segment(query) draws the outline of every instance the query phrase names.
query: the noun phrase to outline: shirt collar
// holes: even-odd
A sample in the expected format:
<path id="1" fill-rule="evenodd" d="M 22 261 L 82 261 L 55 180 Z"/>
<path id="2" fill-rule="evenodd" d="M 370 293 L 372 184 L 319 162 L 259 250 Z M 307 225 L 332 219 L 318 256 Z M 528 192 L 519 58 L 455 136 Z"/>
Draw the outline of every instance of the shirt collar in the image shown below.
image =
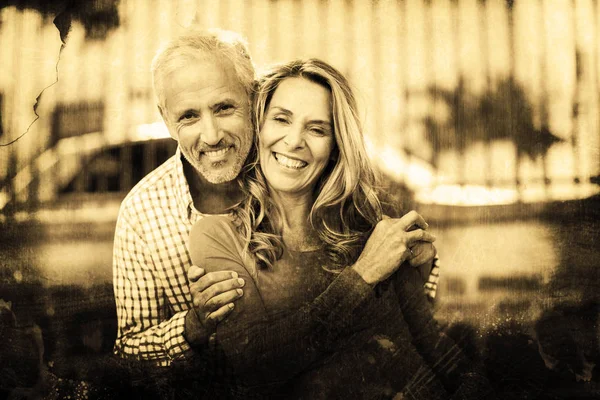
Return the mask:
<path id="1" fill-rule="evenodd" d="M 174 184 L 174 188 L 177 204 L 181 215 L 188 219 L 191 219 L 192 210 L 194 209 L 193 205 L 193 201 L 188 183 L 184 174 L 181 150 L 178 145 L 175 155 L 174 172 L 175 181 Z"/>

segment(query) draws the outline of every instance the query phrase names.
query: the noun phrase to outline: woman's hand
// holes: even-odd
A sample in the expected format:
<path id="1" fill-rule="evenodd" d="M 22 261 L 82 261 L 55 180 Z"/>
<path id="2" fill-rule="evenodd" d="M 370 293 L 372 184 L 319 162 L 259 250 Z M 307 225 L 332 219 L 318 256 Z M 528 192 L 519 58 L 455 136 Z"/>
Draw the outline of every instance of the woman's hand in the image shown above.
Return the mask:
<path id="1" fill-rule="evenodd" d="M 376 284 L 386 279 L 394 273 L 404 261 L 411 257 L 411 248 L 420 242 L 435 242 L 435 236 L 426 231 L 428 225 L 422 217 L 416 211 L 412 211 L 400 218 L 385 218 L 377 224 L 357 261 L 352 267 L 368 284 Z"/>

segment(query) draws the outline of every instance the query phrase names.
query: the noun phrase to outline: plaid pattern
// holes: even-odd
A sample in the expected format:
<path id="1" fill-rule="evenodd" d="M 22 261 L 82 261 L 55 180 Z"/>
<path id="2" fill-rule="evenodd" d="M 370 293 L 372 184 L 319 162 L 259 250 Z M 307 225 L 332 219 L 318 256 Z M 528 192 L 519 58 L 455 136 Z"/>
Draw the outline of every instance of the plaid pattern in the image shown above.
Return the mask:
<path id="1" fill-rule="evenodd" d="M 118 332 L 114 350 L 115 354 L 123 358 L 149 361 L 158 366 L 169 366 L 173 360 L 184 357 L 191 349 L 183 335 L 186 315 L 192 304 L 187 279 L 187 270 L 192 266 L 187 246 L 190 229 L 203 215 L 194 208 L 188 184 L 184 176 L 179 147 L 175 155 L 139 182 L 122 202 L 116 227 L 113 257 L 113 280 L 118 320 Z M 439 268 L 436 257 L 433 268 L 424 289 L 429 298 L 435 298 L 439 276 Z"/>
<path id="2" fill-rule="evenodd" d="M 432 301 L 435 299 L 437 292 L 437 286 L 439 279 L 439 273 L 440 267 L 439 260 L 437 252 L 434 257 L 432 269 L 429 276 L 427 281 L 424 285 L 424 291 L 427 297 Z"/>
<path id="3" fill-rule="evenodd" d="M 191 263 L 186 245 L 191 227 L 202 215 L 194 208 L 189 188 L 184 176 L 179 148 L 176 154 L 138 183 L 123 201 L 119 214 L 115 235 L 113 259 L 113 280 L 118 319 L 118 333 L 114 351 L 119 357 L 150 361 L 159 366 L 167 366 L 175 359 L 184 355 L 190 348 L 183 335 L 186 315 L 192 304 L 186 275 Z"/>

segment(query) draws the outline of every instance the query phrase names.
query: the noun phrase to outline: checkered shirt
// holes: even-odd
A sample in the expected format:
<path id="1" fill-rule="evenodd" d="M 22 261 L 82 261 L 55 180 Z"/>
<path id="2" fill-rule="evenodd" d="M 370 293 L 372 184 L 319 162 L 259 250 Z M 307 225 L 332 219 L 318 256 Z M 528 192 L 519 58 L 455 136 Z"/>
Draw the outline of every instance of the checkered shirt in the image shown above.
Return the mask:
<path id="1" fill-rule="evenodd" d="M 118 320 L 118 332 L 114 350 L 115 354 L 123 358 L 148 361 L 158 366 L 169 366 L 173 360 L 183 358 L 191 349 L 183 335 L 186 315 L 192 304 L 187 278 L 187 271 L 192 264 L 187 247 L 189 233 L 195 222 L 202 218 L 202 214 L 195 209 L 184 172 L 179 147 L 175 155 L 139 182 L 122 202 L 116 227 L 113 257 L 113 280 Z M 439 268 L 437 261 L 423 289 L 432 300 L 436 293 Z"/>
<path id="2" fill-rule="evenodd" d="M 427 282 L 425 282 L 424 287 L 424 291 L 426 295 L 431 301 L 435 300 L 437 292 L 437 287 L 439 279 L 439 272 L 440 268 L 439 257 L 436 251 L 433 262 L 432 269 L 430 272 Z"/>
<path id="3" fill-rule="evenodd" d="M 187 243 L 191 226 L 203 216 L 194 208 L 188 185 L 184 175 L 179 148 L 176 154 L 138 183 L 122 202 L 116 227 L 113 258 L 113 279 L 118 319 L 118 334 L 113 352 L 121 357 L 150 361 L 159 366 L 166 366 L 189 351 L 190 347 L 183 335 L 186 313 L 193 306 L 187 280 L 187 272 L 191 264 Z"/>

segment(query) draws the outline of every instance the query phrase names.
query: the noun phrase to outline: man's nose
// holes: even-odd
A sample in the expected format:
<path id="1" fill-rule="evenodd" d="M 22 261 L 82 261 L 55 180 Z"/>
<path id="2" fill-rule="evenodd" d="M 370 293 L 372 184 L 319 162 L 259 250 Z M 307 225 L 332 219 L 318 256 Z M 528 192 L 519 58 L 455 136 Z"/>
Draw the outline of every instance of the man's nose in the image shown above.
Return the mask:
<path id="1" fill-rule="evenodd" d="M 295 128 L 291 127 L 284 138 L 284 142 L 289 148 L 293 149 L 297 148 L 301 148 L 304 146 L 304 142 L 303 129 Z"/>
<path id="2" fill-rule="evenodd" d="M 203 119 L 201 127 L 201 140 L 208 145 L 212 146 L 216 145 L 220 142 L 223 137 L 223 134 L 217 122 L 215 117 L 211 115 L 212 116 Z"/>

